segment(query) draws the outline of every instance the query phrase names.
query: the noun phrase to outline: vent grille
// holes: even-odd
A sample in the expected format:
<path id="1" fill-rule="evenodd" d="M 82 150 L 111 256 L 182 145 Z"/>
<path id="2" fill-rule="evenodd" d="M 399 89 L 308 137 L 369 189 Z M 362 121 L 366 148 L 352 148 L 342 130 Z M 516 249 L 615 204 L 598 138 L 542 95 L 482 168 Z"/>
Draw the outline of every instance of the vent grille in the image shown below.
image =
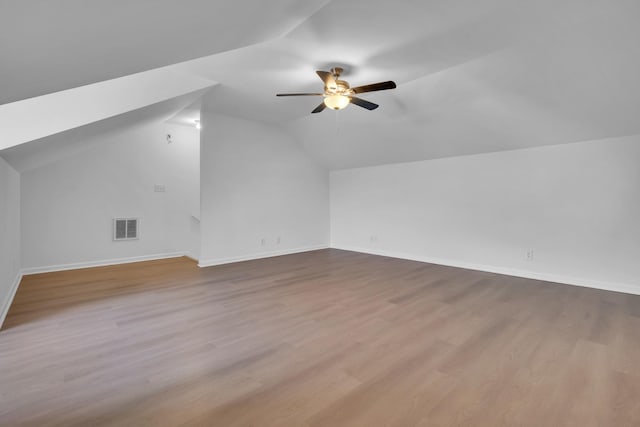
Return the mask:
<path id="1" fill-rule="evenodd" d="M 134 240 L 138 239 L 138 218 L 115 218 L 113 221 L 113 240 Z"/>

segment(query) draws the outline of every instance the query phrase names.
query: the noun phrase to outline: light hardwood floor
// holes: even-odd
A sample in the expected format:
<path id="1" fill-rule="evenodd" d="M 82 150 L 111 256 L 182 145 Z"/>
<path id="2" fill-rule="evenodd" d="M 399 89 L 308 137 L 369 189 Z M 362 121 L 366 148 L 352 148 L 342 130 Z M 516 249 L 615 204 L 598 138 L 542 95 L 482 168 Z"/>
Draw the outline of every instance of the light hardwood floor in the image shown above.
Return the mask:
<path id="1" fill-rule="evenodd" d="M 320 251 L 201 269 L 188 259 L 176 259 L 29 276 L 24 278 L 0 336 L 0 425 L 5 426 L 424 426 L 640 426 L 640 297 L 336 250 Z"/>

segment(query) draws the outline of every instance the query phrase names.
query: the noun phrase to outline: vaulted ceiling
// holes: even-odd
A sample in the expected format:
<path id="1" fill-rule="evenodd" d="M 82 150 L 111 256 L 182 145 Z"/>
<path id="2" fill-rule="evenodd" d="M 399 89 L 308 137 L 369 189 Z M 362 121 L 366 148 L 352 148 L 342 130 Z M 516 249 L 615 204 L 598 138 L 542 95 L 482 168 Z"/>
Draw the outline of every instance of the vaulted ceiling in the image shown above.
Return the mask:
<path id="1" fill-rule="evenodd" d="M 236 0 L 232 2 L 147 0 L 90 2 L 75 0 L 57 2 L 26 0 L 2 3 L 0 17 L 0 82 L 0 124 L 16 145 L 37 139 L 40 147 L 50 135 L 95 122 L 209 88 L 215 97 L 214 111 L 275 124 L 294 136 L 308 152 L 331 168 L 353 167 L 564 143 L 640 133 L 640 53 L 639 2 L 635 0 L 456 0 L 400 0 L 268 1 Z M 323 85 L 313 71 L 336 65 L 345 67 L 344 78 L 354 85 L 393 79 L 399 88 L 361 96 L 382 106 L 372 112 L 351 105 L 343 111 L 309 114 L 322 98 L 275 98 L 275 92 L 319 92 Z M 17 117 L 34 113 L 27 119 L 43 129 L 29 133 Z M 62 102 L 62 112 L 48 127 L 40 124 L 53 120 L 45 112 L 55 109 Z M 98 112 L 73 121 L 89 105 Z M 89 88 L 108 84 L 107 89 L 80 96 Z M 145 88 L 137 94 L 130 82 Z M 171 90 L 160 91 L 171 81 Z M 168 80 L 157 77 L 170 72 Z"/>

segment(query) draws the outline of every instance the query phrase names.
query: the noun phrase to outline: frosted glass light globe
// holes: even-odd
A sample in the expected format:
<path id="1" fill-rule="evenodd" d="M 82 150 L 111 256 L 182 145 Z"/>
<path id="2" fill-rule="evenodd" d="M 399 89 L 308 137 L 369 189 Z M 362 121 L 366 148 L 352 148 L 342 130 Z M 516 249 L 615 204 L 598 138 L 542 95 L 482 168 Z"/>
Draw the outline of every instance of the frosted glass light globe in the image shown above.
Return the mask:
<path id="1" fill-rule="evenodd" d="M 350 102 L 349 97 L 343 95 L 337 94 L 332 94 L 334 95 L 329 95 L 324 98 L 324 104 L 329 108 L 336 110 L 340 110 L 346 107 Z"/>

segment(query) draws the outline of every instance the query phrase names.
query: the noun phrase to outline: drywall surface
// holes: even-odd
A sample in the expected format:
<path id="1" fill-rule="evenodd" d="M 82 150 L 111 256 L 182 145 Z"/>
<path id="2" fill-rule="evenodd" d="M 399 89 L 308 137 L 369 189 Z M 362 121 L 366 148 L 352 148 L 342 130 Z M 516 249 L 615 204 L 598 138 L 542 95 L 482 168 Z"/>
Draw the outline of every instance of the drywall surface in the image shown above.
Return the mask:
<path id="1" fill-rule="evenodd" d="M 87 148 L 49 164 L 23 172 L 21 194 L 22 220 L 22 262 L 26 272 L 43 271 L 174 255 L 179 253 L 196 252 L 199 245 L 197 227 L 199 208 L 199 137 L 197 129 L 156 122 L 139 124 L 93 136 L 86 143 Z M 113 241 L 112 218 L 131 217 L 139 218 L 139 240 Z M 165 192 L 156 192 L 156 185 L 164 186 Z M 172 143 L 166 141 L 169 133 Z"/>
<path id="2" fill-rule="evenodd" d="M 20 279 L 20 195 L 20 175 L 0 156 L 0 326 L 4 319 Z"/>
<path id="3" fill-rule="evenodd" d="M 331 247 L 375 253 L 588 286 L 640 293 L 640 136 L 620 138 L 503 152 L 331 172 Z"/>
<path id="4" fill-rule="evenodd" d="M 205 98 L 205 109 L 202 114 L 201 155 L 201 252 L 200 265 L 204 266 L 307 250 L 327 246 L 329 237 L 329 189 L 328 172 L 312 160 L 291 138 L 273 126 L 252 121 L 216 114 L 207 110 L 207 102 L 213 102 L 208 94 Z"/>
<path id="5" fill-rule="evenodd" d="M 3 137 L 0 143 L 0 149 L 8 148 L 116 116 L 214 86 L 214 82 L 181 72 L 172 67 L 165 67 L 131 75 L 18 101 L 0 106 L 0 127 L 3 131 Z"/>

